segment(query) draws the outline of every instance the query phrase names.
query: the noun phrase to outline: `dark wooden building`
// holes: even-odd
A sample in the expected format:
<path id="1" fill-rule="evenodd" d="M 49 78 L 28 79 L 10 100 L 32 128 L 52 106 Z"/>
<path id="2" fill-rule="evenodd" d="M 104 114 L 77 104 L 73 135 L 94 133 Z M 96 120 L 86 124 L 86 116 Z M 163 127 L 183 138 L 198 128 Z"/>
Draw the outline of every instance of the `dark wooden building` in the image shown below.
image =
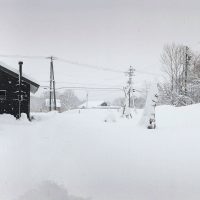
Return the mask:
<path id="1" fill-rule="evenodd" d="M 2 63 L 0 63 L 0 114 L 10 114 L 18 118 L 21 116 L 21 113 L 25 113 L 30 120 L 30 92 L 35 94 L 39 87 L 39 84 L 34 81 L 23 74 L 22 73 L 21 81 L 19 81 L 19 71 L 15 69 L 13 69 Z"/>

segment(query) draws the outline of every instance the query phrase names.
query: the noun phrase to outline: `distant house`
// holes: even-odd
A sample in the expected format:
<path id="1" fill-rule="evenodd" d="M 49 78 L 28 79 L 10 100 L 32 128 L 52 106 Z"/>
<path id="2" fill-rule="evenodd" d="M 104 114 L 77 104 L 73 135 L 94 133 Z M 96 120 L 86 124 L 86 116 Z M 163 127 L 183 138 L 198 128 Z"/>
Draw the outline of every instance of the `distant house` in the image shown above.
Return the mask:
<path id="1" fill-rule="evenodd" d="M 117 109 L 120 107 L 116 106 L 112 106 L 109 102 L 105 101 L 87 101 L 89 102 L 85 102 L 79 106 L 79 109 L 86 109 L 84 108 L 93 109 Z"/>
<path id="2" fill-rule="evenodd" d="M 30 92 L 34 94 L 38 90 L 39 86 L 39 84 L 37 83 L 32 79 L 28 77 L 24 74 L 22 74 L 21 81 L 21 96 L 20 98 L 19 91 L 19 74 L 18 70 L 11 68 L 5 64 L 0 62 L 0 114 L 10 114 L 18 118 L 20 117 L 21 113 L 25 113 L 30 120 Z"/>
<path id="3" fill-rule="evenodd" d="M 101 106 L 109 106 L 109 103 L 108 102 L 104 102 L 99 105 Z"/>
<path id="4" fill-rule="evenodd" d="M 101 107 L 102 103 L 103 105 L 107 105 L 108 104 L 104 101 L 87 101 L 85 102 L 78 107 L 83 109 L 86 108 L 97 108 Z"/>

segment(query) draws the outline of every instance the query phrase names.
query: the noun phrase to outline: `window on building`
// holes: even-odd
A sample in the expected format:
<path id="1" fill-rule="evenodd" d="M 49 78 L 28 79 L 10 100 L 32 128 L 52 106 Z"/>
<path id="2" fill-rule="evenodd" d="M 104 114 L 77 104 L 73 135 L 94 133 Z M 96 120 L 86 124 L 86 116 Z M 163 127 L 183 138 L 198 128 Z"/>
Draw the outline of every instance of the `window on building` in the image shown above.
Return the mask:
<path id="1" fill-rule="evenodd" d="M 6 90 L 0 90 L 0 100 L 6 100 Z"/>

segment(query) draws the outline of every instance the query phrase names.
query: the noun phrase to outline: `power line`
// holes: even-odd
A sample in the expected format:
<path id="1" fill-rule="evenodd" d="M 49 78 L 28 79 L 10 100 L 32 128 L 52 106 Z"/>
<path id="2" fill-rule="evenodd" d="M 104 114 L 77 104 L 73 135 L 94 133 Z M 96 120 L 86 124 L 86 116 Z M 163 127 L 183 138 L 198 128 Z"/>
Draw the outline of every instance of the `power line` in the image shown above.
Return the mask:
<path id="1" fill-rule="evenodd" d="M 80 86 L 81 87 L 76 86 L 78 87 L 74 86 L 69 87 L 71 86 L 62 86 L 64 87 L 60 87 L 56 88 L 56 90 L 67 89 L 76 89 L 80 90 L 78 89 L 83 90 L 81 89 L 88 90 L 111 90 L 116 91 L 114 90 L 119 91 L 123 91 L 123 90 L 122 88 L 114 87 L 116 88 L 112 87 L 108 88 L 110 87 L 88 87 Z M 49 88 L 49 86 L 39 86 L 46 89 L 47 88 Z"/>
<path id="2" fill-rule="evenodd" d="M 17 55 L 2 55 L 1 53 L 0 57 L 11 58 L 18 58 L 31 59 L 44 59 L 48 57 L 42 56 L 31 56 L 21 55 L 15 54 Z"/>
<path id="3" fill-rule="evenodd" d="M 111 68 L 102 67 L 102 66 L 88 64 L 70 60 L 69 59 L 65 59 L 58 57 L 54 57 L 54 61 L 55 60 L 70 64 L 84 67 L 96 70 L 107 71 L 117 73 L 125 73 L 124 71 L 118 70 Z M 0 54 L 0 57 L 11 58 L 16 58 L 33 59 L 48 59 L 51 57 L 45 56 L 34 56 L 18 55 L 19 54 L 13 55 L 5 55 Z M 135 69 L 135 72 L 138 73 L 150 75 L 155 76 L 160 76 L 160 74 L 146 71 Z"/>
<path id="4" fill-rule="evenodd" d="M 86 83 L 74 82 L 60 81 L 62 82 L 56 81 L 57 84 L 68 84 L 79 85 L 88 86 L 92 85 L 90 86 L 104 87 L 122 87 L 122 85 L 113 85 L 115 86 L 111 85 L 98 84 L 94 83 Z M 41 81 L 39 82 L 46 83 L 50 81 L 48 81 Z"/>
<path id="5" fill-rule="evenodd" d="M 62 86 L 64 87 L 60 87 L 56 88 L 56 90 L 61 89 L 81 89 L 79 90 L 83 89 L 86 90 L 84 89 L 88 90 L 86 89 L 99 90 L 118 90 L 123 91 L 123 87 L 94 87 L 78 86 Z M 144 93 L 146 92 L 136 89 L 133 90 L 136 92 L 140 93 Z M 49 86 L 43 86 L 45 85 L 39 87 L 43 88 L 49 88 Z"/>
<path id="6" fill-rule="evenodd" d="M 88 64 L 70 60 L 57 57 L 54 57 L 54 60 L 56 60 L 70 64 L 79 66 L 86 67 L 92 69 L 100 70 L 104 71 L 108 71 L 116 73 L 124 73 L 124 71 L 116 70 L 111 68 L 107 68 L 95 65 Z M 33 59 L 48 59 L 51 57 L 43 56 L 32 56 L 16 55 L 0 55 L 0 57 L 12 58 L 16 58 Z"/>
<path id="7" fill-rule="evenodd" d="M 104 71 L 108 71 L 118 73 L 124 73 L 124 71 L 116 70 L 111 68 L 107 68 L 95 65 L 85 64 L 87 63 L 82 63 L 74 61 L 64 59 L 60 58 L 57 58 L 57 60 L 63 62 L 74 65 L 86 67 L 91 69 L 95 69 Z"/>
<path id="8" fill-rule="evenodd" d="M 150 75 L 155 76 L 160 76 L 160 74 L 151 72 L 144 71 L 142 70 L 137 70 L 136 68 L 135 72 L 138 73 Z"/>

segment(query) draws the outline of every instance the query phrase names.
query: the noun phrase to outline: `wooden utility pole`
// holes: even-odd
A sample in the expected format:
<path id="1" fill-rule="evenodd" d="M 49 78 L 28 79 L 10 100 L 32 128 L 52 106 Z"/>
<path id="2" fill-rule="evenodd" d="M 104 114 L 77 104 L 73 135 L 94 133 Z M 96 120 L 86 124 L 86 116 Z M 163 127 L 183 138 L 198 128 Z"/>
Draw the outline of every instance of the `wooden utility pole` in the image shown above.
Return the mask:
<path id="1" fill-rule="evenodd" d="M 125 100 L 123 112 L 123 116 L 125 116 L 127 118 L 132 118 L 131 109 L 131 101 L 133 98 L 133 91 L 134 93 L 133 84 L 133 78 L 135 69 L 131 66 L 130 65 L 129 71 L 124 74 L 127 74 L 128 76 L 128 80 L 127 84 L 128 84 L 125 88 L 124 86 Z M 134 102 L 133 103 L 134 105 Z"/>
<path id="2" fill-rule="evenodd" d="M 21 117 L 21 108 L 22 94 L 21 90 L 22 80 L 22 68 L 23 62 L 21 61 L 19 61 L 18 65 L 19 63 L 19 87 L 18 102 L 19 102 L 18 109 L 18 119 L 22 118 Z"/>
<path id="3" fill-rule="evenodd" d="M 52 109 L 52 101 L 53 99 L 54 106 L 54 110 L 58 109 L 57 108 L 56 103 L 56 95 L 55 86 L 55 82 L 54 71 L 53 60 L 54 60 L 56 59 L 52 56 L 47 58 L 51 59 L 50 60 L 50 88 L 49 86 L 50 90 L 49 103 L 49 111 L 53 110 Z"/>
<path id="4" fill-rule="evenodd" d="M 189 49 L 187 45 L 185 48 L 185 77 L 184 84 L 185 88 L 183 89 L 185 89 L 184 94 L 185 92 L 185 96 L 187 96 L 187 86 L 188 72 L 188 67 L 190 56 L 188 55 L 188 51 Z"/>
<path id="5" fill-rule="evenodd" d="M 130 109 L 131 105 L 131 96 L 133 99 L 133 90 L 134 92 L 133 85 L 133 78 L 135 69 L 131 66 L 130 67 L 128 72 L 127 72 L 129 79 L 127 83 L 128 83 L 128 99 L 129 105 L 128 105 Z"/>

